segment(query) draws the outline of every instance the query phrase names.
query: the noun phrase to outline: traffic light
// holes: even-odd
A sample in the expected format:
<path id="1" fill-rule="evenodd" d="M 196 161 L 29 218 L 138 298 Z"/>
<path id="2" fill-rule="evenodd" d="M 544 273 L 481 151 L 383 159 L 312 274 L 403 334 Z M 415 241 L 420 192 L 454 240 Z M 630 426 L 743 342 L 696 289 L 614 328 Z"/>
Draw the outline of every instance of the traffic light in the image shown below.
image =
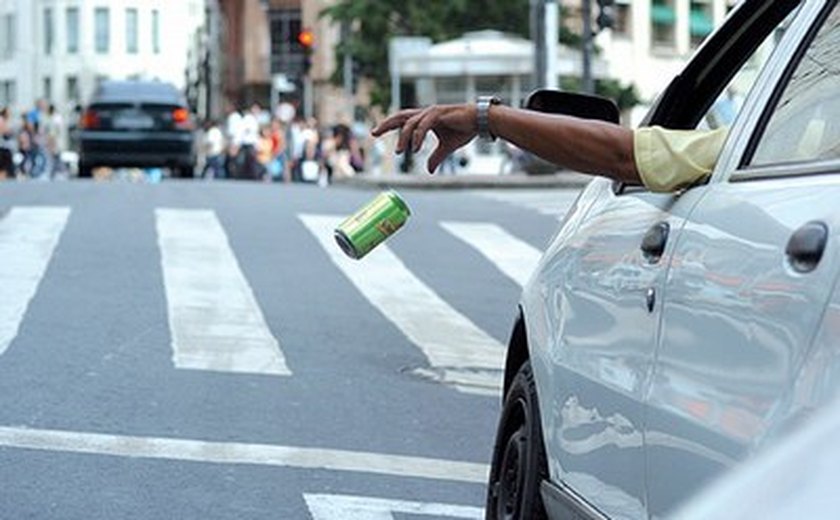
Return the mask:
<path id="1" fill-rule="evenodd" d="M 596 19 L 596 23 L 600 31 L 601 30 L 611 28 L 615 25 L 615 0 L 596 0 L 599 8 L 599 12 Z"/>
<path id="2" fill-rule="evenodd" d="M 310 29 L 303 29 L 298 34 L 297 39 L 303 50 L 303 70 L 304 74 L 308 74 L 311 68 L 315 41 L 314 34 Z"/>

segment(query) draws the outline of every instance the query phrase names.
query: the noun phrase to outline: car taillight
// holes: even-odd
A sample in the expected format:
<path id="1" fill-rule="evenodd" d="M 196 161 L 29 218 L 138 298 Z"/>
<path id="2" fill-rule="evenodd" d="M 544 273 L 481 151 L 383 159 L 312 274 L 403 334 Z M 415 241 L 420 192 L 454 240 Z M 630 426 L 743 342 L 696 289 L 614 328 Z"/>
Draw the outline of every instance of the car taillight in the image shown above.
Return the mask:
<path id="1" fill-rule="evenodd" d="M 82 127 L 85 129 L 95 129 L 100 127 L 101 121 L 98 113 L 95 110 L 89 109 L 83 113 L 82 120 Z"/>
<path id="2" fill-rule="evenodd" d="M 173 111 L 172 115 L 172 119 L 176 127 L 182 129 L 192 129 L 192 122 L 190 118 L 189 111 L 184 108 L 178 108 Z"/>

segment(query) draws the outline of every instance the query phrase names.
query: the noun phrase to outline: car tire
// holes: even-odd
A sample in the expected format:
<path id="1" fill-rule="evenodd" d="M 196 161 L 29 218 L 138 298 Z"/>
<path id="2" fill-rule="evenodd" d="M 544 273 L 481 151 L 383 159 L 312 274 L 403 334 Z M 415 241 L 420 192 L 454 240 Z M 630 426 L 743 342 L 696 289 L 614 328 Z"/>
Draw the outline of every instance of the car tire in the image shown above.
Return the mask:
<path id="1" fill-rule="evenodd" d="M 186 166 L 180 166 L 173 168 L 173 173 L 176 178 L 194 178 L 195 166 L 193 165 L 188 165 Z"/>
<path id="2" fill-rule="evenodd" d="M 536 388 L 530 363 L 526 361 L 520 368 L 515 376 L 505 399 L 497 432 L 489 481 L 486 509 L 486 520 L 545 520 L 547 516 L 540 492 L 540 483 L 548 477 L 548 472 Z"/>
<path id="3" fill-rule="evenodd" d="M 78 168 L 78 178 L 91 178 L 93 171 L 93 166 L 89 164 L 85 163 L 79 163 Z"/>

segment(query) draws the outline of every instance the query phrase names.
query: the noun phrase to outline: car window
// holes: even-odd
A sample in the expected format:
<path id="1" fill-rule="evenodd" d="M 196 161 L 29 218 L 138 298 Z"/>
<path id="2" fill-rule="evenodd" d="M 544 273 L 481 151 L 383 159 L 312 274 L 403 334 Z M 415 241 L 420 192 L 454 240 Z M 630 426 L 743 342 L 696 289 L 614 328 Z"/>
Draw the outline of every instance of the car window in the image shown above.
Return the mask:
<path id="1" fill-rule="evenodd" d="M 721 92 L 710 108 L 698 123 L 697 128 L 702 129 L 714 129 L 731 126 L 740 111 L 746 98 L 757 79 L 760 72 L 771 56 L 786 29 L 799 11 L 795 10 L 773 31 L 768 34 L 765 39 L 753 53 Z"/>
<path id="2" fill-rule="evenodd" d="M 837 94 L 840 90 L 840 7 L 834 7 L 799 62 L 775 107 L 764 132 L 759 141 L 751 162 L 754 167 L 794 162 L 840 159 L 840 98 Z"/>

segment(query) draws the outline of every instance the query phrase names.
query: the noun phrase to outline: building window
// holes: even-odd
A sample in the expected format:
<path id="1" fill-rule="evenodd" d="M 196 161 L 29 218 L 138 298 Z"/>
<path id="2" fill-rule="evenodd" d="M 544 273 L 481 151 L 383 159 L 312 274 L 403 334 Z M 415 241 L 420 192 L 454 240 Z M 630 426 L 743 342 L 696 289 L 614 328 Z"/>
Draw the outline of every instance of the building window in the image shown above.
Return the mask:
<path id="1" fill-rule="evenodd" d="M 13 13 L 4 14 L 2 26 L 3 28 L 0 44 L 0 58 L 5 59 L 11 59 L 14 53 L 16 36 L 15 31 L 16 27 L 15 22 L 15 16 Z"/>
<path id="2" fill-rule="evenodd" d="M 690 5 L 690 34 L 692 46 L 698 46 L 707 36 L 713 32 L 714 28 L 712 9 L 711 3 L 707 1 L 692 1 Z"/>
<path id="3" fill-rule="evenodd" d="M 152 45 L 153 53 L 158 54 L 160 53 L 160 16 L 158 10 L 152 10 Z"/>
<path id="4" fill-rule="evenodd" d="M 615 6 L 615 21 L 613 29 L 615 35 L 630 37 L 632 34 L 632 14 L 630 2 L 629 0 L 619 0 Z"/>
<path id="5" fill-rule="evenodd" d="M 52 101 L 52 82 L 51 77 L 44 77 L 43 80 L 42 93 L 42 97 L 48 101 Z"/>
<path id="6" fill-rule="evenodd" d="M 108 8 L 96 8 L 94 13 L 95 33 L 95 51 L 100 54 L 105 54 L 109 52 L 110 36 L 110 14 Z"/>
<path id="7" fill-rule="evenodd" d="M 52 8 L 45 8 L 43 12 L 44 36 L 44 51 L 46 55 L 50 55 L 52 53 L 54 33 L 53 18 L 53 12 Z"/>
<path id="8" fill-rule="evenodd" d="M 652 40 L 653 46 L 658 48 L 667 47 L 675 47 L 675 31 L 676 15 L 673 0 L 655 0 L 651 6 Z"/>
<path id="9" fill-rule="evenodd" d="M 76 54 L 79 49 L 79 10 L 75 7 L 71 7 L 66 9 L 66 22 L 67 54 Z"/>
<path id="10" fill-rule="evenodd" d="M 126 52 L 130 54 L 136 54 L 138 51 L 138 11 L 134 8 L 126 9 Z"/>
<path id="11" fill-rule="evenodd" d="M 16 85 L 14 80 L 8 80 L 0 83 L 0 94 L 2 98 L 3 103 L 2 104 L 7 106 L 15 104 L 16 100 Z"/>
<path id="12" fill-rule="evenodd" d="M 271 65 L 272 74 L 284 73 L 291 77 L 298 77 L 303 74 L 304 60 L 303 49 L 298 40 L 302 27 L 300 9 L 274 9 L 270 13 Z"/>
<path id="13" fill-rule="evenodd" d="M 66 96 L 68 101 L 77 102 L 80 100 L 80 96 L 78 82 L 78 78 L 75 76 L 66 76 Z"/>

